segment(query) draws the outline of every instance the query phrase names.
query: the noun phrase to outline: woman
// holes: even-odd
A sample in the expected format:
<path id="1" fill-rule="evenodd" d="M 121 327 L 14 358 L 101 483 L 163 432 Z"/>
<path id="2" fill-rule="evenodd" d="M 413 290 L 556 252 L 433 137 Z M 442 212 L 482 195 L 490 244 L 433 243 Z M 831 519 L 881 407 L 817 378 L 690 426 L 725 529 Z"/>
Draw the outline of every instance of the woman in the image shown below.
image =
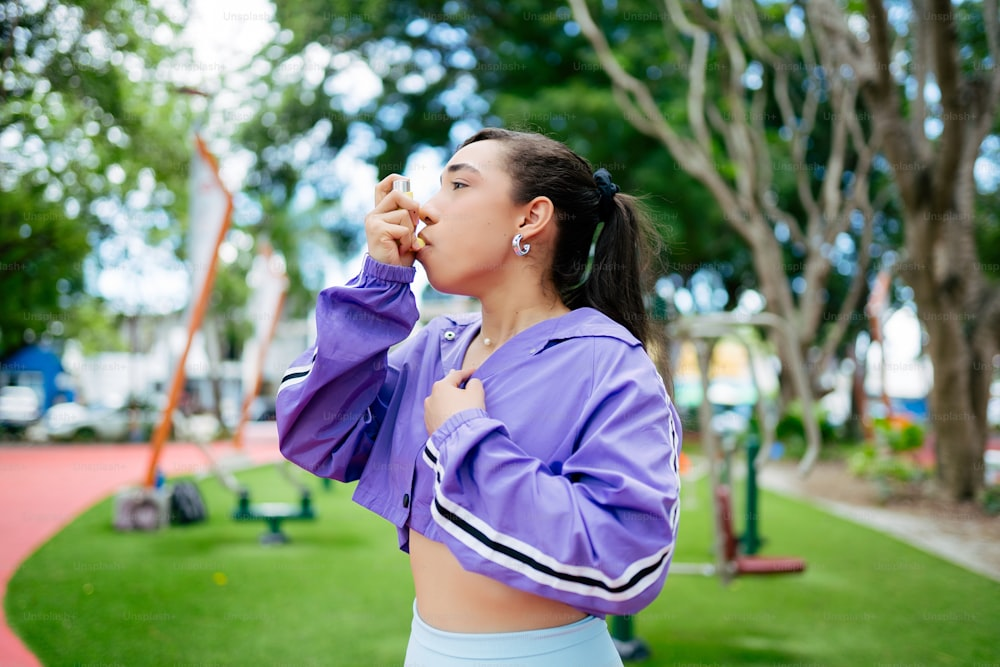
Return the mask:
<path id="1" fill-rule="evenodd" d="M 643 222 L 631 197 L 620 193 L 604 169 L 593 175 L 587 162 L 561 144 L 542 136 L 485 128 L 465 142 L 444 168 L 441 191 L 423 205 L 391 187 L 398 175 L 387 176 L 376 188 L 376 205 L 365 221 L 368 250 L 361 273 L 346 286 L 325 289 L 317 299 L 317 343 L 294 363 L 280 385 L 276 401 L 281 450 L 288 459 L 320 476 L 358 483 L 353 499 L 396 525 L 401 550 L 409 553 L 416 595 L 407 667 L 481 664 L 604 666 L 621 664 L 603 619 L 606 614 L 635 614 L 661 591 L 671 557 L 678 519 L 678 466 L 681 426 L 662 381 L 643 346 L 648 330 L 642 302 Z M 437 318 L 411 337 L 418 314 L 410 287 L 415 259 L 423 264 L 432 285 L 440 291 L 477 297 L 482 313 Z M 416 235 L 418 219 L 427 225 Z"/>

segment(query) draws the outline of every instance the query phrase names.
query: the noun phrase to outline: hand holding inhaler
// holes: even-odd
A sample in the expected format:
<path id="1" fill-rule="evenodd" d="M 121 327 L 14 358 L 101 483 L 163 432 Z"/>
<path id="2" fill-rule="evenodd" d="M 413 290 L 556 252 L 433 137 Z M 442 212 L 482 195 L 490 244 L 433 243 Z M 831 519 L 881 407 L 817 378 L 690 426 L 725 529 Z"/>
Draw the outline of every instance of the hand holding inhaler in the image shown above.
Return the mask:
<path id="1" fill-rule="evenodd" d="M 369 254 L 374 259 L 382 263 L 407 266 L 412 266 L 416 253 L 425 243 L 417 237 L 419 203 L 414 199 L 410 191 L 409 180 L 396 175 L 389 175 L 376 186 L 375 195 L 376 206 L 365 218 L 365 228 Z"/>

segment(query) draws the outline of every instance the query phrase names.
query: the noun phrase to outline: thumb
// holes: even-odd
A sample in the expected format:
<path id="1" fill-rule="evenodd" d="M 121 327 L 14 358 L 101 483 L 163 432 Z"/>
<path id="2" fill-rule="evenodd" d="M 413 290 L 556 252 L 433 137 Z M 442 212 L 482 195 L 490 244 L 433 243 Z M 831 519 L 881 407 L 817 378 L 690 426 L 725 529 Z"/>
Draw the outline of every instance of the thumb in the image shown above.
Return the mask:
<path id="1" fill-rule="evenodd" d="M 465 390 L 477 395 L 481 397 L 485 396 L 484 386 L 481 380 L 477 378 L 471 378 L 466 382 Z"/>
<path id="2" fill-rule="evenodd" d="M 449 372 L 443 380 L 454 387 L 459 387 L 462 383 L 467 381 L 476 370 L 476 367 L 466 369 L 455 369 Z"/>

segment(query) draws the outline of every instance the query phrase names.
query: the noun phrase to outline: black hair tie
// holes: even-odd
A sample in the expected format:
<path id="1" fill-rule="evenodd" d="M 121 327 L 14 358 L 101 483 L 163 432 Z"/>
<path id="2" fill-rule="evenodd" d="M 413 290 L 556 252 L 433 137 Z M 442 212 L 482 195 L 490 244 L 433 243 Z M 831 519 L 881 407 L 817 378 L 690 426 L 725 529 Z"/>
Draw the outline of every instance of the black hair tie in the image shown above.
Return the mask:
<path id="1" fill-rule="evenodd" d="M 614 205 L 614 195 L 621 190 L 612 180 L 610 173 L 604 168 L 600 168 L 595 172 L 593 176 L 596 182 L 599 195 L 598 211 L 600 220 L 606 221 L 610 218 Z"/>

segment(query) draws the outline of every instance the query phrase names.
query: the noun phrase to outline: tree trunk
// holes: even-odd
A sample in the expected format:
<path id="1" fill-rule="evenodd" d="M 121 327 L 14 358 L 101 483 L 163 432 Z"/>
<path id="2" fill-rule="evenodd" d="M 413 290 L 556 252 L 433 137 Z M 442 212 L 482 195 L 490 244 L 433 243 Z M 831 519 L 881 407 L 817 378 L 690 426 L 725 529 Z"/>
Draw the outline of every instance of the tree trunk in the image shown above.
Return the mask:
<path id="1" fill-rule="evenodd" d="M 979 272 L 971 225 L 961 223 L 970 219 L 955 210 L 933 211 L 928 200 L 928 206 L 915 210 L 907 209 L 907 251 L 912 260 L 901 265 L 901 272 L 913 290 L 919 316 L 928 334 L 928 352 L 934 368 L 933 384 L 929 398 L 929 422 L 934 434 L 938 478 L 949 496 L 958 501 L 975 498 L 983 482 L 982 466 L 987 428 L 986 407 L 992 368 L 988 346 L 975 344 L 980 327 L 990 325 L 980 321 L 974 305 L 985 288 Z M 947 189 L 959 189 L 954 182 L 933 185 L 931 192 Z"/>
<path id="2" fill-rule="evenodd" d="M 929 351 L 934 367 L 934 382 L 930 397 L 930 422 L 935 434 L 937 469 L 938 477 L 951 497 L 962 500 L 974 498 L 982 483 L 982 466 L 986 433 L 985 402 L 981 410 L 976 399 L 977 389 L 985 377 L 987 385 L 991 373 L 985 371 L 989 364 L 977 359 L 970 342 L 964 336 L 962 319 L 969 315 L 962 310 L 942 304 L 936 315 L 943 318 L 951 314 L 955 320 L 922 318 L 929 334 Z M 919 311 L 925 312 L 934 307 L 926 296 L 916 292 Z"/>
<path id="3" fill-rule="evenodd" d="M 847 357 L 855 364 L 851 380 L 851 391 L 850 412 L 845 430 L 846 437 L 852 441 L 861 441 L 867 437 L 865 418 L 867 414 L 867 397 L 864 386 L 865 371 L 867 362 L 867 353 L 861 357 L 857 357 L 857 337 L 848 348 Z"/>

